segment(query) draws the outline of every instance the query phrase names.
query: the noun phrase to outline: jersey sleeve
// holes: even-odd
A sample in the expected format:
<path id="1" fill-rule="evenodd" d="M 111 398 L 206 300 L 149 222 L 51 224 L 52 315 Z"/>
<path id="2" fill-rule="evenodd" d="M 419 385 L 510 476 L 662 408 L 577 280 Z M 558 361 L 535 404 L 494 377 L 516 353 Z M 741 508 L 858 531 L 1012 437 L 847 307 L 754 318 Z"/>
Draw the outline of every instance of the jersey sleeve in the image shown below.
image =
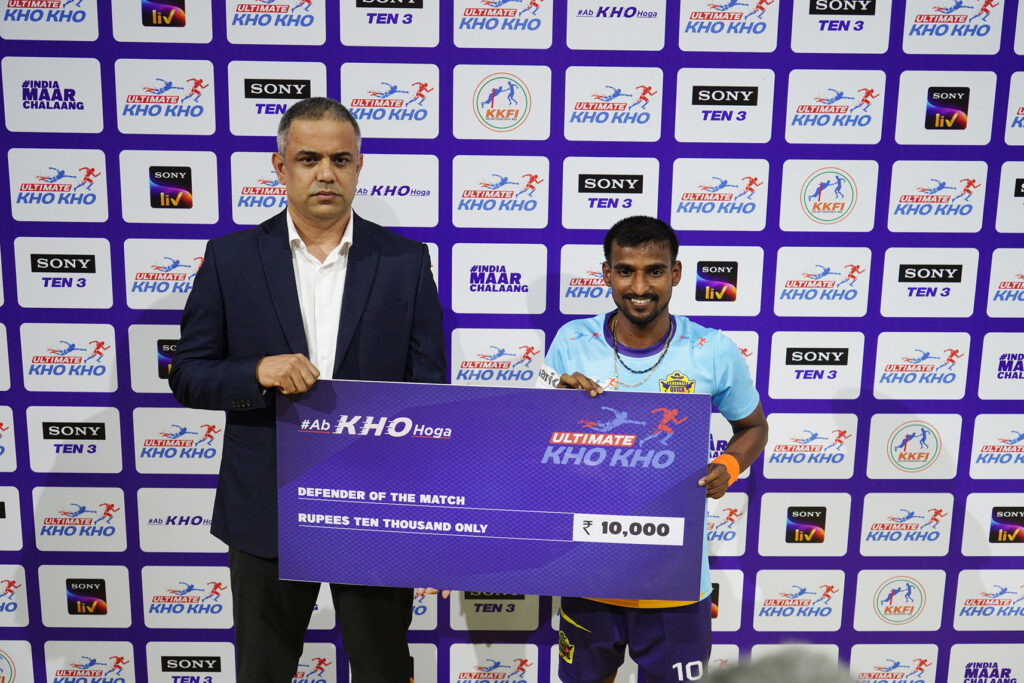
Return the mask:
<path id="1" fill-rule="evenodd" d="M 567 352 L 567 326 L 563 326 L 556 334 L 545 356 L 544 365 L 538 373 L 536 385 L 537 388 L 556 388 L 561 375 L 567 372 L 568 363 Z"/>
<path id="2" fill-rule="evenodd" d="M 727 420 L 738 420 L 746 417 L 754 411 L 760 399 L 743 356 L 734 342 L 719 331 L 715 344 L 714 368 L 715 376 L 715 390 L 712 396 L 712 402 Z"/>

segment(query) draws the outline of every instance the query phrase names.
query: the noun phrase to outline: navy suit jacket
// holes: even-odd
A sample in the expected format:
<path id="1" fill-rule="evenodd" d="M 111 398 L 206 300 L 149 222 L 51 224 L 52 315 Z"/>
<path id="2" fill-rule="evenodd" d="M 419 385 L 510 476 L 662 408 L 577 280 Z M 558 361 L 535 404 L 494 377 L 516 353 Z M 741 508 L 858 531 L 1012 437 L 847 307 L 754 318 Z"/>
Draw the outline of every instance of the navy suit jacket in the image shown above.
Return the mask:
<path id="1" fill-rule="evenodd" d="M 263 391 L 256 381 L 255 368 L 262 356 L 307 352 L 284 211 L 255 228 L 211 240 L 183 312 L 180 339 L 169 378 L 174 397 L 187 407 L 227 411 L 223 452 L 212 521 L 212 533 L 232 547 L 264 558 L 278 556 L 275 390 Z M 441 308 L 425 245 L 397 235 L 355 215 L 348 229 L 353 230 L 343 297 L 333 378 L 342 379 L 443 383 L 446 379 L 446 357 Z"/>

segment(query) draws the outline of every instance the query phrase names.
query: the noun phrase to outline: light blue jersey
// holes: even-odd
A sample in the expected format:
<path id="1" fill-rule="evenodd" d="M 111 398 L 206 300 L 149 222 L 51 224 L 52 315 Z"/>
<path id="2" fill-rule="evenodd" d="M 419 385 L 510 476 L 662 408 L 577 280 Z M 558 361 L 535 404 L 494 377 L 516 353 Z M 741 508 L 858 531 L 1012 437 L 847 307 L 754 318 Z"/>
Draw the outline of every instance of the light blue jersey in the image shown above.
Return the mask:
<path id="1" fill-rule="evenodd" d="M 664 348 L 666 337 L 646 349 L 628 349 L 619 344 L 619 356 L 635 373 L 618 362 L 618 380 L 616 380 L 614 352 L 608 322 L 612 314 L 608 313 L 567 323 L 557 333 L 545 357 L 545 363 L 554 373 L 540 373 L 556 380 L 559 375 L 580 372 L 607 390 L 710 394 L 714 407 L 728 420 L 740 420 L 754 412 L 760 400 L 742 354 L 733 342 L 718 330 L 702 326 L 682 316 L 672 316 L 668 351 L 653 372 L 649 373 Z M 706 540 L 705 536 L 702 562 L 701 597 L 708 595 L 711 589 Z M 628 388 L 624 384 L 635 384 L 643 380 L 641 385 Z"/>

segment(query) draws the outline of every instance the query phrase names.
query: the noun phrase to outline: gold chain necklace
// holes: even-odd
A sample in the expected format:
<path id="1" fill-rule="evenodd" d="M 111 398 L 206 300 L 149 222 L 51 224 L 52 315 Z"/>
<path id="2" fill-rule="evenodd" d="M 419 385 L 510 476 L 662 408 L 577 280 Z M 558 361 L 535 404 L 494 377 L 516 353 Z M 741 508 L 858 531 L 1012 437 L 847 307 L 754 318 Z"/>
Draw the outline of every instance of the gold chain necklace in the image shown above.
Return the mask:
<path id="1" fill-rule="evenodd" d="M 612 321 L 611 330 L 613 342 L 615 385 L 617 389 L 620 385 L 627 388 L 634 388 L 640 386 L 649 380 L 666 355 L 670 345 L 674 332 L 674 318 L 670 318 L 670 329 L 663 348 L 656 362 L 648 368 L 643 370 L 635 370 L 629 367 L 620 357 L 617 346 L 616 332 L 618 313 L 617 311 Z M 622 382 L 619 378 L 619 366 L 620 362 L 625 369 L 634 374 L 640 374 L 647 373 L 639 382 L 632 384 Z"/>

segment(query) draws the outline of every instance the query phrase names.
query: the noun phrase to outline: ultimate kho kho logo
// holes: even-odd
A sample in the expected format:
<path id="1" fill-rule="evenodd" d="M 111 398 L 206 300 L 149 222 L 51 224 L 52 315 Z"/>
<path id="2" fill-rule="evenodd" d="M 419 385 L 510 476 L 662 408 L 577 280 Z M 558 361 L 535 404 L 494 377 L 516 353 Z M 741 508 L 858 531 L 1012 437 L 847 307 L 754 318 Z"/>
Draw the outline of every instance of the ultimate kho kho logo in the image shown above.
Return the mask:
<path id="1" fill-rule="evenodd" d="M 529 116 L 532 105 L 532 97 L 524 81 L 515 75 L 503 72 L 487 75 L 477 86 L 474 92 L 475 105 L 474 110 L 477 120 L 488 129 L 502 133 L 514 130 L 524 123 Z"/>
<path id="2" fill-rule="evenodd" d="M 674 462 L 675 453 L 671 450 L 664 449 L 675 433 L 674 427 L 688 420 L 686 416 L 679 417 L 679 409 L 659 407 L 650 410 L 650 416 L 643 415 L 643 419 L 633 419 L 627 411 L 602 406 L 595 416 L 578 420 L 578 427 L 572 431 L 553 431 L 541 460 L 541 464 L 569 465 L 638 467 L 662 469 L 669 467 Z"/>

